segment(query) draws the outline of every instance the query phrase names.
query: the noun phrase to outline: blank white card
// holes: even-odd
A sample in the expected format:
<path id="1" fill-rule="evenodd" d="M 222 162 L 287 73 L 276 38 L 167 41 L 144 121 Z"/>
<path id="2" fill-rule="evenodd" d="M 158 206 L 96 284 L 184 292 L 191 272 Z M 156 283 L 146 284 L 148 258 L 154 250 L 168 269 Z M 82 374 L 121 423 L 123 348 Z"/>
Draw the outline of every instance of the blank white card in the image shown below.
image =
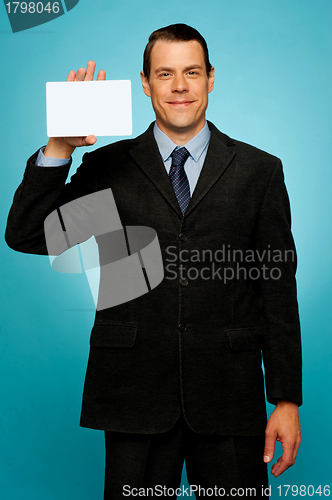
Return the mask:
<path id="1" fill-rule="evenodd" d="M 132 134 L 132 113 L 131 80 L 106 80 L 105 81 L 77 82 L 50 82 L 46 83 L 47 131 L 48 137 L 87 136 L 91 134 L 98 136 L 126 136 Z"/>

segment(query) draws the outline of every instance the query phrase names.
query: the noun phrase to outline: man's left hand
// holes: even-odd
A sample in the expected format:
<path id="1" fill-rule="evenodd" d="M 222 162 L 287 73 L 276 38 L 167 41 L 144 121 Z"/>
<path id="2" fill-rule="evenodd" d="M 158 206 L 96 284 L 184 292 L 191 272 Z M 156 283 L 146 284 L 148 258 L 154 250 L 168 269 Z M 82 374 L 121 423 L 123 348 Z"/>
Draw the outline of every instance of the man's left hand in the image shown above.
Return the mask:
<path id="1" fill-rule="evenodd" d="M 285 470 L 294 464 L 301 441 L 301 433 L 299 413 L 297 404 L 293 402 L 284 400 L 279 400 L 275 408 L 268 421 L 265 434 L 264 462 L 268 463 L 272 461 L 274 454 L 276 440 L 281 442 L 283 450 L 282 456 L 278 458 L 277 462 L 272 466 L 271 473 L 276 477 L 280 476 Z"/>

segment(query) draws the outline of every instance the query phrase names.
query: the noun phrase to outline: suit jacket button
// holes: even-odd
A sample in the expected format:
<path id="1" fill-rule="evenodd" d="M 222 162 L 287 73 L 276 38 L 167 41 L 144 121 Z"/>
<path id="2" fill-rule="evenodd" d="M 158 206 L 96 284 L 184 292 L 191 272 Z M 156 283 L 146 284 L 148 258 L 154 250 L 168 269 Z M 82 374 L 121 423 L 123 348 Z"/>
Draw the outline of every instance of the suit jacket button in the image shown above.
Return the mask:
<path id="1" fill-rule="evenodd" d="M 186 241 L 188 238 L 186 234 L 182 233 L 179 235 L 179 239 L 182 241 Z"/>
<path id="2" fill-rule="evenodd" d="M 179 281 L 179 283 L 183 286 L 187 286 L 189 282 L 188 281 L 188 280 L 184 278 L 183 280 L 182 277 Z"/>
<path id="3" fill-rule="evenodd" d="M 180 331 L 182 332 L 186 331 L 187 327 L 186 324 L 181 323 L 181 324 L 178 325 Z"/>

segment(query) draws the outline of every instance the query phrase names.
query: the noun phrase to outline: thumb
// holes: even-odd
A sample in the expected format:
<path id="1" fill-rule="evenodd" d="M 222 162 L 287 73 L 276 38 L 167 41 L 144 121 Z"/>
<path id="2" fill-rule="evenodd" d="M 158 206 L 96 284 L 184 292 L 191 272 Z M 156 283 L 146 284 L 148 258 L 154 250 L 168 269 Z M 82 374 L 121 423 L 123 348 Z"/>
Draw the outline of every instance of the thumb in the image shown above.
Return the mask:
<path id="1" fill-rule="evenodd" d="M 265 463 L 268 463 L 272 461 L 274 454 L 275 450 L 275 446 L 276 434 L 267 432 L 265 436 L 265 441 L 264 454 L 263 459 Z"/>
<path id="2" fill-rule="evenodd" d="M 97 140 L 96 136 L 92 135 L 90 135 L 84 138 L 83 139 L 83 145 L 88 146 L 95 144 Z"/>

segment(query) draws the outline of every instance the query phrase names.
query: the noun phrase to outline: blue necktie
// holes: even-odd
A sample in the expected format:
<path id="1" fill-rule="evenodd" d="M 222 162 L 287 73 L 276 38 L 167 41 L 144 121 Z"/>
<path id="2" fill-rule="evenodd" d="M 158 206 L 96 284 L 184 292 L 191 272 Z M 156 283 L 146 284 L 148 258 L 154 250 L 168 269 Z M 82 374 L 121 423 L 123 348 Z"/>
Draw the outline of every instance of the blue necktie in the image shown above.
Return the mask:
<path id="1" fill-rule="evenodd" d="M 190 200 L 190 189 L 188 179 L 184 169 L 184 165 L 186 161 L 190 154 L 186 148 L 184 147 L 178 149 L 174 149 L 171 154 L 172 160 L 171 168 L 169 174 L 173 187 L 176 196 L 182 213 L 184 215 Z"/>

